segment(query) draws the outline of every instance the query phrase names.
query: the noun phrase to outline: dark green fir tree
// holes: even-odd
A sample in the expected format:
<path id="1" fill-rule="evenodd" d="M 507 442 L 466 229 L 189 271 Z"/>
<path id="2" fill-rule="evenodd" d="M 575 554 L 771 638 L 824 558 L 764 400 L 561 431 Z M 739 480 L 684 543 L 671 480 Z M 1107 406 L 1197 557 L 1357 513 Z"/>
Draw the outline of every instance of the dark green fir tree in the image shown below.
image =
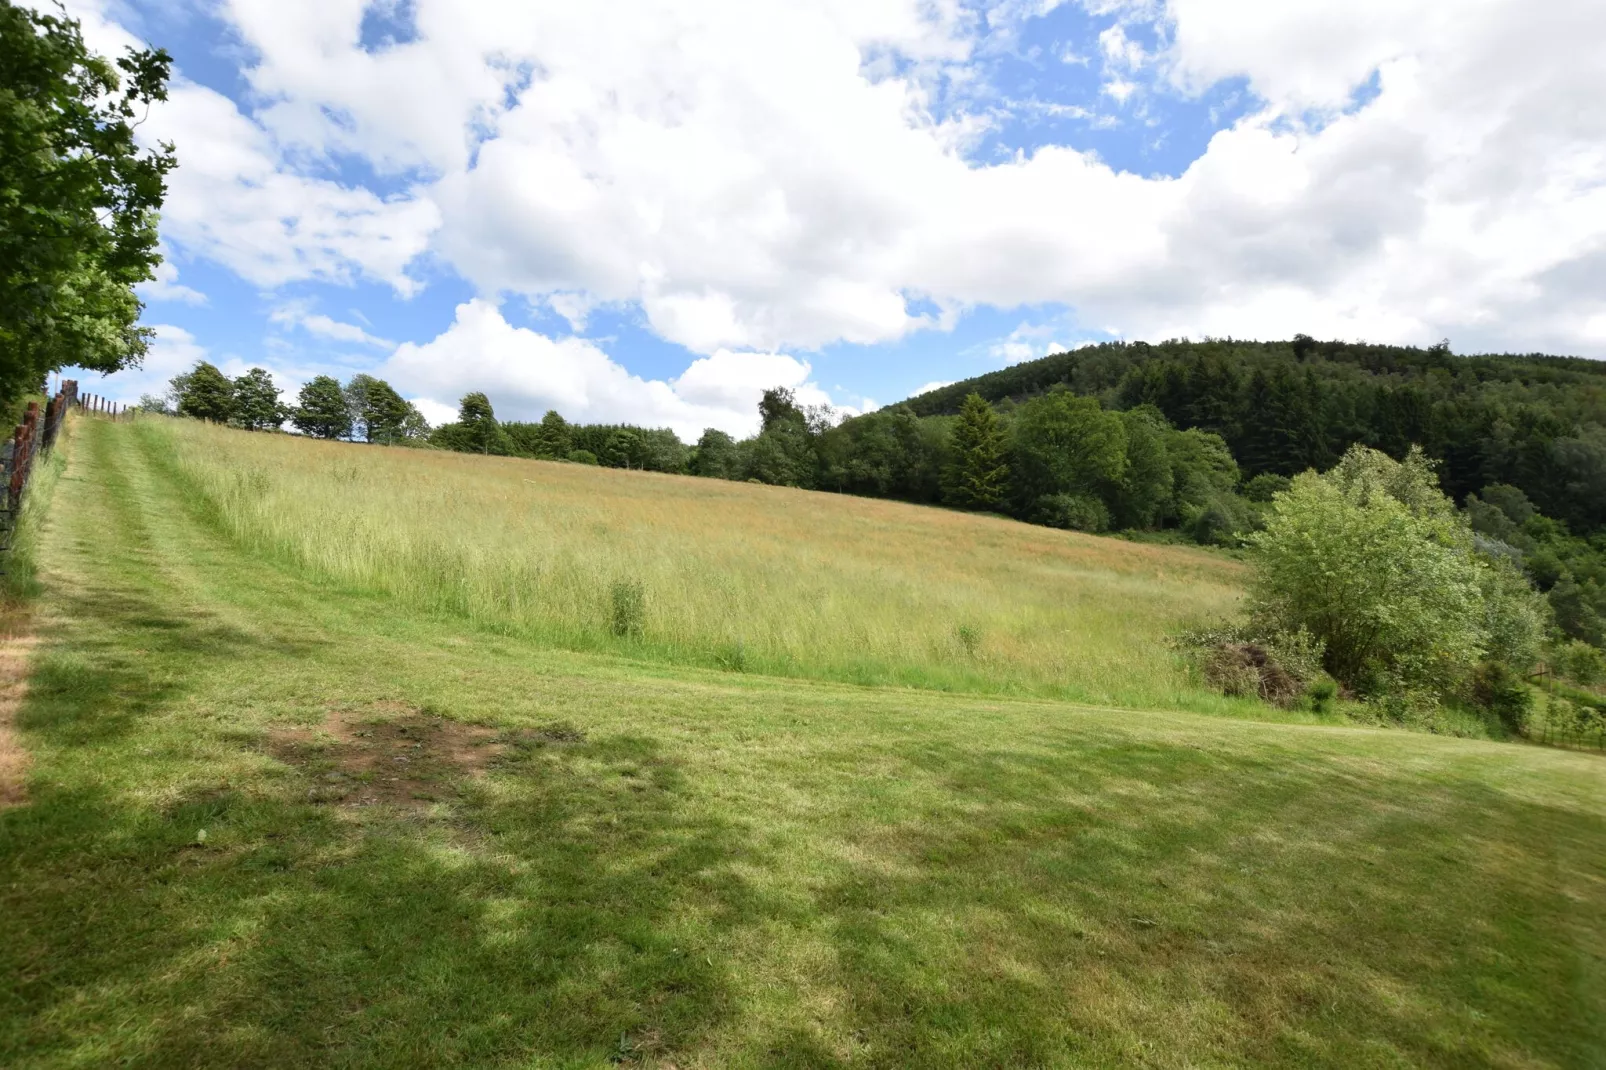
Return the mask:
<path id="1" fill-rule="evenodd" d="M 1000 508 L 1008 491 L 1009 475 L 1004 434 L 997 415 L 991 406 L 978 394 L 972 393 L 965 399 L 953 430 L 953 459 L 944 478 L 944 499 L 949 504 L 964 509 L 993 510 Z"/>

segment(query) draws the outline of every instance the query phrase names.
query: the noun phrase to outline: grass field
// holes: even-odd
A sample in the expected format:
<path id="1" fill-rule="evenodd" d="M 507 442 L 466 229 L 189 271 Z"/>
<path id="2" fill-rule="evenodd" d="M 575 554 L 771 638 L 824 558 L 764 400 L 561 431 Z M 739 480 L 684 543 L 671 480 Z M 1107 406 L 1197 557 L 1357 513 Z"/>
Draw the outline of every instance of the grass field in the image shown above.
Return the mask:
<path id="1" fill-rule="evenodd" d="M 1606 1066 L 1606 763 L 1590 754 L 1407 733 L 1087 705 L 982 690 L 1080 688 L 1121 697 L 1191 693 L 1162 656 L 1125 647 L 1175 617 L 1231 603 L 1231 566 L 1198 555 L 1069 537 L 895 505 L 537 464 L 422 456 L 196 430 L 77 421 L 35 545 L 39 595 L 16 632 L 38 636 L 15 729 L 28 754 L 25 798 L 0 812 L 0 1059 L 6 1068 L 130 1066 L 863 1067 L 1049 1066 L 1584 1067 Z M 462 600 L 431 603 L 431 585 L 354 544 L 358 534 L 440 560 L 441 576 L 476 560 L 507 578 L 531 558 L 577 593 L 567 619 L 467 583 Z M 853 685 L 851 643 L 793 627 L 760 596 L 780 561 L 772 590 L 816 591 L 839 561 L 844 588 L 810 620 L 840 623 L 863 611 L 883 676 L 902 666 L 958 691 Z M 698 661 L 718 637 L 718 615 L 668 617 L 669 590 L 713 600 L 718 546 L 734 554 L 731 609 L 795 676 L 722 670 Z M 649 590 L 649 637 L 615 642 L 597 619 L 597 588 L 615 581 L 598 542 Z M 1043 669 L 990 582 L 1013 584 L 1031 609 L 1104 657 Z M 952 677 L 935 650 L 960 605 L 998 645 L 973 677 Z M 197 495 L 197 484 L 227 489 L 230 469 L 275 505 Z M 863 539 L 809 555 L 798 539 L 858 530 Z M 1140 611 L 1105 608 L 1089 591 L 1135 591 Z M 405 526 L 451 530 L 444 550 Z M 1053 584 L 1099 623 L 1055 603 Z M 1144 678 L 1127 690 L 1114 678 L 1124 664 Z M 403 476 L 407 491 L 386 491 L 380 469 Z M 1021 560 L 985 562 L 980 542 Z"/>
<path id="2" fill-rule="evenodd" d="M 580 650 L 616 650 L 664 662 L 867 683 L 1045 695 L 1102 703 L 1223 708 L 1222 700 L 1189 687 L 1163 640 L 1180 620 L 1209 620 L 1229 612 L 1238 595 L 1241 565 L 1191 548 L 1133 545 L 974 515 L 782 488 L 545 462 L 350 446 L 228 431 L 190 421 L 154 420 L 131 429 L 132 445 L 185 484 L 243 549 L 330 582 L 342 593 L 379 594 L 419 610 L 457 615 L 484 627 Z M 646 597 L 642 635 L 621 642 L 612 634 L 614 586 L 638 584 Z"/>

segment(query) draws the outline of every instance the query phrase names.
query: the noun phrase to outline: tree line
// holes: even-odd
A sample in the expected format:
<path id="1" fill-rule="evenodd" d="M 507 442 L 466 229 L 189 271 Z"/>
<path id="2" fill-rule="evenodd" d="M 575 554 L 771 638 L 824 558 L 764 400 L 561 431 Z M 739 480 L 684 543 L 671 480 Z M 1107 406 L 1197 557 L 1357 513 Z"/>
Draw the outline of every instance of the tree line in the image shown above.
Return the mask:
<path id="1" fill-rule="evenodd" d="M 288 422 L 309 437 L 333 440 L 345 439 L 385 445 L 424 445 L 428 442 L 429 426 L 419 410 L 383 380 L 363 373 L 353 376 L 344 386 L 332 376 L 316 376 L 301 388 L 295 404 L 286 404 L 270 373 L 258 366 L 231 380 L 210 362 L 200 361 L 191 370 L 172 379 L 165 395 L 145 395 L 139 406 L 145 410 L 227 424 L 251 431 L 279 431 Z"/>
<path id="2" fill-rule="evenodd" d="M 1295 341 L 1279 344 L 1217 342 L 1114 345 L 1046 358 L 843 421 L 778 387 L 762 393 L 758 433 L 742 440 L 713 428 L 689 445 L 667 428 L 572 423 L 551 410 L 538 422 L 500 422 L 483 392 L 464 395 L 457 420 L 434 429 L 384 381 L 358 375 L 346 387 L 323 377 L 303 388 L 299 404 L 272 410 L 259 368 L 232 383 L 205 365 L 174 382 L 175 411 L 257 428 L 287 419 L 306 434 L 793 486 L 990 512 L 1064 529 L 1242 547 L 1264 528 L 1269 511 L 1300 471 L 1330 469 L 1358 445 L 1401 462 L 1417 449 L 1440 489 L 1459 506 L 1481 554 L 1510 562 L 1545 596 L 1555 627 L 1567 638 L 1606 648 L 1606 526 L 1594 519 L 1606 497 L 1591 490 L 1606 459 L 1606 375 L 1591 363 L 1553 358 L 1457 358 L 1441 346 L 1423 350 Z M 221 409 L 231 388 L 237 409 Z"/>
<path id="3" fill-rule="evenodd" d="M 1423 348 L 1315 340 L 1303 334 L 1285 342 L 1220 341 L 1104 344 L 1028 362 L 912 398 L 902 406 L 925 420 L 961 411 L 972 393 L 990 401 L 1006 417 L 1058 389 L 1097 399 L 1108 409 L 1130 412 L 1150 406 L 1178 427 L 1211 433 L 1226 444 L 1239 468 L 1241 503 L 1223 502 L 1225 527 L 1236 541 L 1254 528 L 1272 494 L 1298 472 L 1331 470 L 1357 444 L 1401 461 L 1417 446 L 1433 467 L 1437 486 L 1464 511 L 1482 548 L 1516 563 L 1547 598 L 1564 636 L 1606 648 L 1606 362 L 1540 355 L 1456 356 L 1445 343 Z"/>

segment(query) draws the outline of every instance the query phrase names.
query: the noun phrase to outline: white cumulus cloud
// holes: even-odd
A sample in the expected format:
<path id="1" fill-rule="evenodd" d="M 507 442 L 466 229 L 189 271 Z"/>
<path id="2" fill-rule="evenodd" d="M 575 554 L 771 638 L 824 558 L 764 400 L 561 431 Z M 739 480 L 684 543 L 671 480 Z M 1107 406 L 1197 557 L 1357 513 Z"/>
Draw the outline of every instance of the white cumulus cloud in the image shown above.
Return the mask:
<path id="1" fill-rule="evenodd" d="M 208 300 L 205 294 L 193 288 L 178 282 L 179 271 L 170 259 L 163 258 L 154 269 L 152 279 L 140 284 L 136 287 L 137 294 L 146 301 L 173 302 L 198 306 L 207 304 Z M 164 257 L 172 255 L 164 250 Z"/>
<path id="2" fill-rule="evenodd" d="M 758 430 L 757 404 L 763 390 L 777 386 L 793 389 L 802 404 L 826 404 L 826 393 L 809 381 L 810 365 L 787 355 L 721 350 L 694 361 L 680 377 L 670 381 L 645 379 L 630 373 L 590 341 L 578 338 L 558 339 L 509 323 L 495 305 L 477 298 L 458 306 L 453 324 L 429 343 L 401 345 L 378 372 L 416 402 L 433 424 L 455 417 L 455 400 L 468 391 L 481 390 L 493 399 L 500 419 L 536 420 L 550 407 L 576 422 L 623 422 L 672 428 L 681 438 L 692 442 L 709 426 L 742 436 Z"/>
<path id="3" fill-rule="evenodd" d="M 469 279 L 480 295 L 437 340 L 400 347 L 394 360 L 430 399 L 450 403 L 459 367 L 576 416 L 725 426 L 739 408 L 695 399 L 715 370 L 745 391 L 753 355 L 805 351 L 836 342 L 873 343 L 949 326 L 965 307 L 1056 305 L 1126 337 L 1323 335 L 1424 343 L 1448 335 L 1457 347 L 1600 353 L 1606 282 L 1606 28 L 1597 0 L 1083 0 L 1083 8 L 1116 21 L 1088 61 L 1116 95 L 1194 92 L 1242 78 L 1258 102 L 1178 176 L 1124 174 L 1075 144 L 1050 145 L 985 164 L 966 155 L 983 120 L 937 109 L 937 87 L 984 78 L 985 40 L 1057 5 L 1053 0 L 1007 0 L 983 12 L 953 0 L 629 0 L 603 5 L 526 0 L 419 0 L 386 8 L 411 31 L 383 49 L 361 46 L 365 0 L 228 0 L 220 10 L 245 47 L 249 107 L 183 80 L 148 132 L 176 140 L 182 160 L 163 221 L 165 238 L 268 289 L 298 280 L 376 280 L 411 294 L 426 255 Z M 589 342 L 548 338 L 507 324 L 496 308 L 510 294 L 546 303 L 580 329 L 598 303 L 637 304 L 654 332 L 720 364 L 687 369 L 684 386 L 632 377 Z M 329 177 L 348 154 L 380 178 L 368 183 Z"/>

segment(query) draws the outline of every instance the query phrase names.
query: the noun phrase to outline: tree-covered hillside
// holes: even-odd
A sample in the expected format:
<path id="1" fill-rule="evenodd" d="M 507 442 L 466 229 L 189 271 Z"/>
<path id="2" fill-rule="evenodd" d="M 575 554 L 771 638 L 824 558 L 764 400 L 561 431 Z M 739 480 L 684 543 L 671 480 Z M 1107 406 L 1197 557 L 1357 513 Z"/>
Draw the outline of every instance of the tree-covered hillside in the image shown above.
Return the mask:
<path id="1" fill-rule="evenodd" d="M 1027 362 L 922 394 L 901 404 L 920 417 L 958 413 L 967 395 L 975 393 L 1004 409 L 1057 387 L 1100 399 L 1108 408 L 1127 409 L 1150 403 L 1178 428 L 1196 428 L 1218 434 L 1227 442 L 1246 480 L 1265 473 L 1289 476 L 1308 468 L 1327 469 L 1351 444 L 1362 443 L 1400 458 L 1416 443 L 1438 462 L 1442 486 L 1458 502 L 1492 484 L 1516 485 L 1543 512 L 1584 535 L 1606 526 L 1606 362 L 1551 356 L 1455 356 L 1446 345 L 1421 348 L 1318 341 L 1301 336 L 1287 342 L 1187 341 L 1102 344 Z"/>

